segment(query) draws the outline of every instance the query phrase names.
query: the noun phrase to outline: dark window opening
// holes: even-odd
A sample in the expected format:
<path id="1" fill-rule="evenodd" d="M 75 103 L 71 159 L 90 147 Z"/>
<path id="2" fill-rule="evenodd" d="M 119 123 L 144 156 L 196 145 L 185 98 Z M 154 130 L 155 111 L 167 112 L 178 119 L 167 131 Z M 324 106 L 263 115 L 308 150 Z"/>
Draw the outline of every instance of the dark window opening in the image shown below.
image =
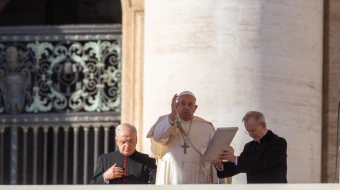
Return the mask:
<path id="1" fill-rule="evenodd" d="M 0 26 L 12 26 L 35 25 L 58 25 L 81 24 L 121 24 L 122 20 L 122 13 L 120 0 L 4 0 L 0 5 Z"/>

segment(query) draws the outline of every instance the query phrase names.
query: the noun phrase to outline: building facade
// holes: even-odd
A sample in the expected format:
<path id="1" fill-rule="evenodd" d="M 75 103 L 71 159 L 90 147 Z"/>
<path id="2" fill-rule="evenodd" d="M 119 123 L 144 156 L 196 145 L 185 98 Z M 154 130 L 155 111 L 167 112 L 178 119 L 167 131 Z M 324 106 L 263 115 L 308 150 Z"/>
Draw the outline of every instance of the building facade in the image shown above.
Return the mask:
<path id="1" fill-rule="evenodd" d="M 138 127 L 138 150 L 150 154 L 150 142 L 145 136 L 152 125 L 159 116 L 170 112 L 170 102 L 173 95 L 184 90 L 191 90 L 197 97 L 198 110 L 196 114 L 210 121 L 217 127 L 239 127 L 239 131 L 232 144 L 237 155 L 241 152 L 245 143 L 251 140 L 245 133 L 241 120 L 243 115 L 250 110 L 262 111 L 266 117 L 268 127 L 288 141 L 288 182 L 293 183 L 327 183 L 339 180 L 339 175 L 335 176 L 337 149 L 337 121 L 340 98 L 338 80 L 340 73 L 338 60 L 340 3 L 335 0 L 304 0 L 300 1 L 252 0 L 185 0 L 160 1 L 156 0 L 120 0 L 122 29 L 121 44 L 121 69 L 121 81 L 118 92 L 121 101 L 118 106 L 119 110 L 97 110 L 89 113 L 103 113 L 112 116 L 113 112 L 120 116 L 112 119 L 111 128 L 120 122 L 129 122 Z M 93 28 L 100 28 L 102 24 L 120 23 L 119 17 L 110 16 L 102 20 L 98 10 L 104 10 L 103 5 L 115 4 L 116 1 L 100 1 L 96 9 L 86 9 L 81 5 L 76 5 L 77 14 L 71 11 L 65 18 L 79 18 L 72 24 L 94 24 Z M 43 22 L 62 25 L 52 19 L 61 15 L 56 11 Z M 233 183 L 245 183 L 245 175 L 238 175 L 233 178 Z M 80 69 L 66 69 L 70 64 L 66 62 L 60 62 L 66 72 Z M 112 35 L 114 26 L 110 25 L 107 29 L 108 33 L 103 36 Z M 3 38 L 1 42 L 6 47 L 13 42 Z M 85 135 L 81 139 L 83 151 L 86 143 Z M 77 176 L 74 172 L 68 183 L 72 183 Z M 95 1 L 86 1 L 89 8 Z M 95 34 L 92 40 L 101 41 Z M 103 73 L 110 70 L 104 65 Z M 112 72 L 104 76 L 113 76 Z M 69 63 L 78 64 L 77 60 Z M 87 175 L 82 182 L 87 182 Z M 53 184 L 53 167 L 51 180 Z M 89 19 L 89 23 L 82 22 Z"/>

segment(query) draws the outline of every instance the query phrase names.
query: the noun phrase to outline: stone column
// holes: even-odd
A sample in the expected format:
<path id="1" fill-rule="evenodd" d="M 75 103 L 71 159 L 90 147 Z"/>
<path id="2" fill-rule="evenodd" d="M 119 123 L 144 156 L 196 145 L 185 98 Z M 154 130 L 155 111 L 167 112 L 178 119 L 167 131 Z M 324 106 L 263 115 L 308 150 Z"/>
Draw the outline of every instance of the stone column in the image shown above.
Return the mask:
<path id="1" fill-rule="evenodd" d="M 138 137 L 139 141 L 137 145 L 137 150 L 141 150 L 143 145 L 140 140 L 144 138 L 142 133 L 143 129 L 143 111 L 142 113 L 143 105 L 143 85 L 144 41 L 144 0 L 121 0 L 122 10 L 122 27 L 123 25 L 122 34 L 122 87 L 121 120 L 122 124 L 126 122 L 135 125 L 138 131 Z"/>
<path id="2" fill-rule="evenodd" d="M 339 35 L 340 25 L 340 1 L 334 0 L 325 0 L 324 3 L 324 47 L 323 86 L 323 117 L 322 160 L 322 182 L 327 183 L 337 182 L 338 178 L 335 178 L 335 173 L 337 169 L 335 165 L 336 161 L 336 153 L 337 147 L 336 143 L 337 133 L 337 121 L 340 97 L 340 79 L 339 81 L 340 73 L 340 56 L 339 52 L 340 46 L 340 39 Z"/>
<path id="3" fill-rule="evenodd" d="M 268 128 L 286 139 L 288 143 L 288 182 L 296 183 L 321 182 L 321 157 L 322 71 L 323 1 L 317 0 L 289 0 L 285 1 L 271 0 L 184 0 L 145 0 L 145 42 L 144 83 L 144 133 L 157 119 L 159 115 L 170 113 L 170 102 L 173 95 L 184 90 L 190 90 L 197 95 L 198 108 L 195 114 L 213 122 L 215 127 L 227 127 L 238 126 L 239 130 L 232 144 L 237 156 L 242 151 L 245 143 L 252 139 L 244 133 L 244 127 L 240 120 L 248 110 L 259 110 L 265 114 Z M 233 183 L 246 183 L 245 175 L 239 175 L 233 178 Z M 144 139 L 144 144 L 150 143 L 148 139 Z"/>

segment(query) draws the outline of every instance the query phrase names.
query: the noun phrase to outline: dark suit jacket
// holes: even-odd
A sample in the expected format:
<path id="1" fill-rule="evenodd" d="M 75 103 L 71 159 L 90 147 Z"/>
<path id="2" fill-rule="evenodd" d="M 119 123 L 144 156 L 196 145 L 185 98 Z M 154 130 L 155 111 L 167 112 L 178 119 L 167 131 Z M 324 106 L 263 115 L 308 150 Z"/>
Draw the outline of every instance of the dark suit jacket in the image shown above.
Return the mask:
<path id="1" fill-rule="evenodd" d="M 156 164 L 155 159 L 149 157 L 148 155 L 135 151 L 133 154 L 127 157 L 127 180 L 124 184 L 155 184 L 156 171 L 157 167 Z M 116 163 L 119 167 L 123 168 L 124 160 L 124 156 L 119 151 L 115 151 L 99 156 L 98 161 L 97 167 L 92 178 L 91 183 L 100 184 L 105 184 L 103 176 L 104 172 L 111 167 Z M 123 184 L 123 177 L 121 178 L 117 178 L 109 181 L 110 184 Z"/>
<path id="2" fill-rule="evenodd" d="M 287 143 L 285 139 L 276 135 L 272 131 L 268 130 L 264 137 L 260 141 L 258 150 L 256 150 L 257 142 L 253 141 L 247 143 L 244 147 L 243 151 L 238 158 L 237 167 L 234 163 L 228 162 L 223 162 L 224 171 L 216 171 L 219 178 L 231 177 L 239 173 L 246 173 L 248 183 L 287 183 Z"/>

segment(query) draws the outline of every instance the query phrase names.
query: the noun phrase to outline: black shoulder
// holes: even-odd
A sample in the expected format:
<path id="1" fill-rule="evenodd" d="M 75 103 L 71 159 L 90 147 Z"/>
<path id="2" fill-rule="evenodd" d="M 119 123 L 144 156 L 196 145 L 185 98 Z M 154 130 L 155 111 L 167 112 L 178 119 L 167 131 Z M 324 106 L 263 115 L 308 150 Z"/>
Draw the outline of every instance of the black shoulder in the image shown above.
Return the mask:
<path id="1" fill-rule="evenodd" d="M 247 143 L 246 143 L 244 147 L 245 148 L 252 145 L 254 142 L 255 141 L 251 141 Z"/>
<path id="2" fill-rule="evenodd" d="M 282 137 L 281 137 L 274 133 L 270 130 L 268 130 L 268 132 L 270 136 L 271 141 L 273 141 L 277 143 L 287 144 L 286 140 Z"/>
<path id="3" fill-rule="evenodd" d="M 271 137 L 271 139 L 275 141 L 275 142 L 282 143 L 286 143 L 286 140 L 282 137 L 281 137 L 269 130 L 268 132 L 270 133 Z"/>
<path id="4" fill-rule="evenodd" d="M 250 147 L 254 142 L 255 141 L 251 141 L 247 143 L 244 145 L 244 150 L 247 150 L 249 146 Z"/>
<path id="5" fill-rule="evenodd" d="M 147 154 L 142 153 L 138 152 L 136 152 L 140 155 L 139 156 L 145 159 L 153 161 L 151 160 L 156 160 L 153 158 L 149 157 L 149 155 Z"/>
<path id="6" fill-rule="evenodd" d="M 271 141 L 270 144 L 274 147 L 281 150 L 287 150 L 287 141 L 282 137 L 280 137 L 276 135 Z"/>
<path id="7" fill-rule="evenodd" d="M 149 164 L 151 165 L 156 163 L 156 160 L 153 158 L 149 157 L 149 155 L 147 154 L 142 153 L 138 152 L 136 152 L 136 158 L 141 161 L 149 165 Z"/>
<path id="8" fill-rule="evenodd" d="M 282 137 L 277 136 L 279 137 L 276 138 L 276 142 L 280 144 L 287 145 L 287 141 Z"/>
<path id="9" fill-rule="evenodd" d="M 118 153 L 117 151 L 112 151 L 114 152 L 105 153 L 100 155 L 99 158 L 103 160 L 110 159 L 111 159 L 119 154 Z"/>

